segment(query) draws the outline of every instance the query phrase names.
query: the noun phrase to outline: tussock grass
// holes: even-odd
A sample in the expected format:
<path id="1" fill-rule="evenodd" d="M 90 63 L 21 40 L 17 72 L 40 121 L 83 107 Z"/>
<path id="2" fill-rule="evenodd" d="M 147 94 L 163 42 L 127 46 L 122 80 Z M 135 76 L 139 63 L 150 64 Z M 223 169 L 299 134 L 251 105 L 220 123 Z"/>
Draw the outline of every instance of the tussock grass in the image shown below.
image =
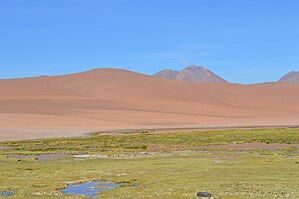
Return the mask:
<path id="1" fill-rule="evenodd" d="M 199 132 L 155 134 L 145 133 L 140 133 L 127 136 L 101 136 L 101 133 L 96 133 L 88 137 L 63 138 L 45 139 L 29 141 L 0 142 L 0 147 L 4 153 L 30 154 L 35 153 L 39 154 L 46 153 L 74 153 L 78 152 L 83 153 L 88 153 L 109 152 L 114 151 L 116 152 L 130 150 L 146 150 L 150 147 L 159 147 L 168 148 L 171 150 L 175 147 L 181 148 L 188 147 L 204 146 L 224 144 L 232 144 L 257 142 L 266 143 L 284 143 L 288 144 L 295 143 L 299 143 L 299 129 L 295 128 L 278 128 L 274 129 L 238 129 L 216 130 L 199 131 Z"/>

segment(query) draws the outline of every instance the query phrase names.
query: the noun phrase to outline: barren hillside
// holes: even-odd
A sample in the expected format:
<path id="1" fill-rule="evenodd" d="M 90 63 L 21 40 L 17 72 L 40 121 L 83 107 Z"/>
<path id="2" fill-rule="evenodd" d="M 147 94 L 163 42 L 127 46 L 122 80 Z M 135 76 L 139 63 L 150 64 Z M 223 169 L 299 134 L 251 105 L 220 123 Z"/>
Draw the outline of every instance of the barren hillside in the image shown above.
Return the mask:
<path id="1" fill-rule="evenodd" d="M 245 85 L 225 83 L 201 83 L 181 81 L 158 78 L 123 70 L 113 69 L 96 69 L 90 71 L 74 74 L 59 76 L 46 76 L 20 79 L 0 80 L 0 140 L 7 139 L 44 137 L 74 135 L 94 130 L 136 128 L 187 127 L 245 126 L 250 125 L 299 125 L 299 85 L 280 82 L 251 85 Z"/>

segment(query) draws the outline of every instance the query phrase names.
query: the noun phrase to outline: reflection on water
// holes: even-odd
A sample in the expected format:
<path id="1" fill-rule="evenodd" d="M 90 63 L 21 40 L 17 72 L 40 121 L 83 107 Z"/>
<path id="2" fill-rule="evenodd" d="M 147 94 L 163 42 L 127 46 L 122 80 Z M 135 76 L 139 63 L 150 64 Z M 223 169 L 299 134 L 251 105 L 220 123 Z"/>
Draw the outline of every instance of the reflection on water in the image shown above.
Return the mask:
<path id="1" fill-rule="evenodd" d="M 15 191 L 6 191 L 2 193 L 1 196 L 8 196 L 13 195 L 17 192 Z"/>
<path id="2" fill-rule="evenodd" d="M 70 185 L 61 191 L 64 194 L 70 194 L 83 195 L 89 197 L 96 197 L 100 191 L 111 190 L 119 186 L 118 184 L 113 183 L 109 183 L 106 181 L 100 181 L 98 182 L 89 182 L 81 184 Z"/>

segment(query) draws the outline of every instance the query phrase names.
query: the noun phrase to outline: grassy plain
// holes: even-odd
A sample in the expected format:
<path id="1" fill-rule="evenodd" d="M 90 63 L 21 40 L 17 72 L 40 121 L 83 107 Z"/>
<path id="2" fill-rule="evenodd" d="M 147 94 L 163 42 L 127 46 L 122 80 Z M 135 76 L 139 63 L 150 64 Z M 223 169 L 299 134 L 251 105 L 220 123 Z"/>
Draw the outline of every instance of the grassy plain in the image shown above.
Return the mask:
<path id="1" fill-rule="evenodd" d="M 247 143 L 257 142 L 270 143 L 299 143 L 299 129 L 293 128 L 281 128 L 277 129 L 211 130 L 197 132 L 181 133 L 153 134 L 149 131 L 134 132 L 127 136 L 102 136 L 100 132 L 84 137 L 34 140 L 28 141 L 0 142 L 1 153 L 0 158 L 0 192 L 10 190 L 17 190 L 16 194 L 6 198 L 85 198 L 80 196 L 64 195 L 58 191 L 70 183 L 76 183 L 97 180 L 109 180 L 113 182 L 127 182 L 128 186 L 101 192 L 98 198 L 161 198 L 166 199 L 195 198 L 196 192 L 203 191 L 211 192 L 215 198 L 234 199 L 243 199 L 260 198 L 264 199 L 281 198 L 299 198 L 299 161 L 298 148 L 292 147 L 283 149 L 267 150 L 245 149 L 215 149 L 211 148 L 205 149 L 198 146 L 209 145 Z M 47 153 L 82 154 L 96 154 L 107 155 L 107 158 L 65 158 L 42 161 L 31 158 L 25 159 L 7 158 L 7 155 L 16 154 L 23 154 L 27 155 Z M 130 154 L 146 154 L 143 156 L 130 156 Z M 137 185 L 136 189 L 129 185 Z"/>
<path id="2" fill-rule="evenodd" d="M 288 144 L 299 143 L 299 128 L 277 128 L 275 129 L 238 129 L 216 130 L 212 130 L 189 132 L 168 133 L 154 134 L 149 131 L 144 131 L 123 132 L 124 136 L 101 136 L 102 132 L 98 132 L 85 137 L 61 138 L 57 138 L 8 142 L 1 142 L 0 146 L 2 149 L 1 153 L 26 154 L 37 153 L 82 153 L 86 154 L 114 152 L 142 150 L 145 151 L 150 148 L 161 148 L 165 150 L 186 149 L 195 148 L 198 146 L 205 146 L 227 144 L 254 143 L 254 142 L 267 143 L 284 143 Z"/>

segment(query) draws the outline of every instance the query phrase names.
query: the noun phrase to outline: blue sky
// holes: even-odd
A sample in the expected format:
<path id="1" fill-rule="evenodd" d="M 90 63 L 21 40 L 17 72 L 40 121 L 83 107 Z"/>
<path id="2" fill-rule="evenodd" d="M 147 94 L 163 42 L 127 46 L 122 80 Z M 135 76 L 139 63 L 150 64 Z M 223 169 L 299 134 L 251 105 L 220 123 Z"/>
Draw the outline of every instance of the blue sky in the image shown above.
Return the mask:
<path id="1" fill-rule="evenodd" d="M 147 74 L 152 74 L 165 68 L 182 69 L 191 64 L 205 66 L 230 82 L 251 83 L 274 81 L 289 71 L 299 70 L 299 0 L 293 0 L 41 0 L 0 0 L 0 78 L 8 78 L 71 73 L 96 68 L 107 67 L 127 69 Z"/>

